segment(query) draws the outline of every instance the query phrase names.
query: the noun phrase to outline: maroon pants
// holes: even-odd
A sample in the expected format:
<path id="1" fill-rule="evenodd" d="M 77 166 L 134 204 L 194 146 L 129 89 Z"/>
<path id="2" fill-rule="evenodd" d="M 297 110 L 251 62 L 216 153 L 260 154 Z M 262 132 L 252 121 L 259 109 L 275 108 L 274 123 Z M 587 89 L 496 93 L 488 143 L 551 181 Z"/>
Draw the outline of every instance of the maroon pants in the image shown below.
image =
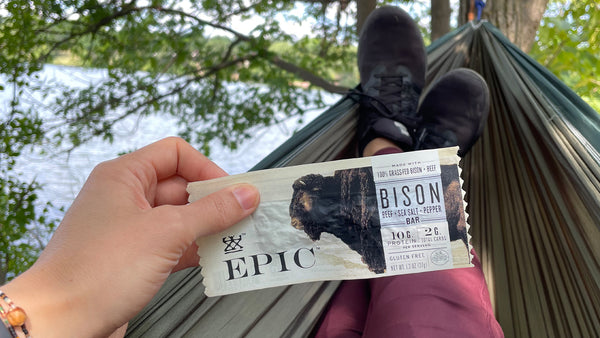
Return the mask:
<path id="1" fill-rule="evenodd" d="M 403 275 L 365 280 L 344 281 L 333 297 L 317 333 L 317 337 L 499 337 L 503 337 L 502 331 L 494 316 L 489 295 L 482 271 L 480 262 L 474 251 L 473 267 Z M 376 155 L 402 152 L 394 147 L 381 150 Z"/>

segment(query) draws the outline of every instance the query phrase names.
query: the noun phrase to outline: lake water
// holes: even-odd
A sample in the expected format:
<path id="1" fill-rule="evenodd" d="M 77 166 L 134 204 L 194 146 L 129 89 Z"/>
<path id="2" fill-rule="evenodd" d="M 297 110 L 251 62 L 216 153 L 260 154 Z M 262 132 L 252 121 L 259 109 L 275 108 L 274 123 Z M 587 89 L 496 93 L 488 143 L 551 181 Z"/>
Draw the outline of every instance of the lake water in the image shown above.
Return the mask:
<path id="1" fill-rule="evenodd" d="M 39 201 L 51 201 L 57 207 L 68 207 L 75 197 L 91 171 L 97 163 L 117 157 L 119 153 L 133 150 L 168 136 L 178 135 L 178 127 L 175 119 L 162 116 L 150 116 L 141 119 L 131 118 L 123 120 L 116 128 L 115 138 L 112 144 L 98 139 L 77 148 L 69 154 L 62 152 L 46 155 L 40 155 L 37 148 L 21 157 L 15 170 L 25 180 L 34 179 L 43 185 L 43 190 L 39 194 Z M 216 142 L 211 144 L 212 152 L 210 158 L 229 173 L 234 174 L 245 172 L 291 136 L 293 132 L 319 115 L 320 111 L 310 111 L 304 116 L 302 124 L 298 124 L 298 118 L 290 118 L 283 122 L 267 128 L 256 129 L 254 137 L 246 141 L 235 151 L 225 149 Z M 106 71 L 101 70 L 47 65 L 40 73 L 39 80 L 47 84 L 66 84 L 72 87 L 81 87 L 102 81 L 107 75 Z M 25 91 L 21 96 L 24 105 L 39 107 L 44 117 L 52 118 L 51 114 L 42 107 L 55 98 L 52 97 L 42 97 L 34 91 Z M 0 114 L 5 115 L 9 108 L 9 103 L 12 92 L 8 89 L 0 93 Z M 332 104 L 339 99 L 340 95 L 330 95 L 325 98 Z M 63 214 L 57 210 L 53 210 L 51 215 L 60 218 Z M 0 83 L 6 84 L 6 80 L 0 77 Z"/>

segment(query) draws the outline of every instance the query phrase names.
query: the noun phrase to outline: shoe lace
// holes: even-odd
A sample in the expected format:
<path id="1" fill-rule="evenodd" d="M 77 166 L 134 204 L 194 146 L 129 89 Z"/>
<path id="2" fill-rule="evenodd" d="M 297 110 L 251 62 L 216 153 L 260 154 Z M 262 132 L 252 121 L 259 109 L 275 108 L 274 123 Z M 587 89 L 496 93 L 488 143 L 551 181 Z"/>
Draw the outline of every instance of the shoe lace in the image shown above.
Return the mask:
<path id="1" fill-rule="evenodd" d="M 381 79 L 379 86 L 373 87 L 378 91 L 378 95 L 373 95 L 357 90 L 351 90 L 351 94 L 357 94 L 362 98 L 361 103 L 375 108 L 381 116 L 395 120 L 399 120 L 409 127 L 416 127 L 420 120 L 416 115 L 418 100 L 421 91 L 406 76 L 400 75 L 374 74 L 374 76 Z"/>

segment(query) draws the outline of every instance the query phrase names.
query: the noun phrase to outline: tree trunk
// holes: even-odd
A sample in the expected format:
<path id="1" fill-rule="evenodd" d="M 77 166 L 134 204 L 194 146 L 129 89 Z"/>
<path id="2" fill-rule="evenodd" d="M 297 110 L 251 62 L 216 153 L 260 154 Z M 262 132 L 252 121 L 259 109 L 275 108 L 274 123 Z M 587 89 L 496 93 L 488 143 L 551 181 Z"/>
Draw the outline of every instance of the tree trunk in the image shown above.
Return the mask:
<path id="1" fill-rule="evenodd" d="M 474 19 L 473 17 L 470 17 L 471 12 L 475 9 L 471 8 L 474 7 L 474 0 L 459 0 L 459 9 L 457 18 L 458 26 L 461 26 Z"/>
<path id="2" fill-rule="evenodd" d="M 376 7 L 377 1 L 375 0 L 358 0 L 356 1 L 357 11 L 357 33 L 360 34 L 360 32 L 364 23 L 364 22 L 368 16 Z"/>
<path id="3" fill-rule="evenodd" d="M 448 0 L 431 0 L 431 40 L 432 42 L 444 35 L 450 31 L 450 18 L 451 14 L 450 1 Z"/>
<path id="4" fill-rule="evenodd" d="M 548 0 L 488 0 L 483 11 L 482 19 L 488 20 L 502 32 L 513 43 L 525 52 L 529 52 L 533 43 L 542 17 L 547 5 Z M 467 17 L 472 0 L 460 0 L 460 7 L 458 20 L 459 24 L 466 23 Z"/>

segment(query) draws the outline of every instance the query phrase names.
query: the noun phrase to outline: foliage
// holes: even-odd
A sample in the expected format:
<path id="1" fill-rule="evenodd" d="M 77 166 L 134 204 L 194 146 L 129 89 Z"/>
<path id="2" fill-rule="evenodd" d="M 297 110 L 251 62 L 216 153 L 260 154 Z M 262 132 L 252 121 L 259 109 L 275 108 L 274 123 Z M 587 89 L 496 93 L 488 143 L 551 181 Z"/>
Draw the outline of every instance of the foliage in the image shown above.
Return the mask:
<path id="1" fill-rule="evenodd" d="M 27 269 L 35 260 L 45 245 L 46 237 L 54 230 L 56 222 L 48 217 L 48 208 L 53 206 L 49 203 L 40 211 L 36 211 L 36 190 L 40 187 L 35 181 L 27 183 L 22 181 L 12 170 L 19 155 L 28 147 L 41 141 L 42 135 L 40 127 L 42 122 L 29 114 L 23 114 L 13 107 L 12 112 L 7 115 L 0 130 L 0 255 L 0 285 Z"/>
<path id="2" fill-rule="evenodd" d="M 131 115 L 140 116 L 159 113 L 176 116 L 184 127 L 184 136 L 194 143 L 205 147 L 213 137 L 232 148 L 247 136 L 253 126 L 267 125 L 280 118 L 303 113 L 303 102 L 313 107 L 322 105 L 321 97 L 298 87 L 299 83 L 323 87 L 330 91 L 345 91 L 344 87 L 336 85 L 333 70 L 352 72 L 355 52 L 355 33 L 347 18 L 352 15 L 352 8 L 336 2 L 308 2 L 300 15 L 293 1 L 190 1 L 183 4 L 173 0 L 99 2 L 94 0 L 46 1 L 39 0 L 28 3 L 21 1 L 7 1 L 8 15 L 2 19 L 3 35 L 0 39 L 0 72 L 22 79 L 40 69 L 43 63 L 69 53 L 70 58 L 88 66 L 108 69 L 109 79 L 99 86 L 66 90 L 50 109 L 61 119 L 60 128 L 45 130 L 49 140 L 69 149 L 96 137 L 111 140 L 114 124 Z M 281 29 L 280 22 L 284 17 L 290 21 L 313 21 L 313 30 L 318 30 L 319 38 L 292 36 Z M 233 30 L 231 23 L 257 17 L 264 18 L 249 33 Z M 273 48 L 274 41 L 294 46 L 282 52 Z M 333 20 L 328 18 L 332 10 L 336 13 Z M 39 88 L 43 91 L 55 88 Z"/>
<path id="3" fill-rule="evenodd" d="M 600 3 L 593 0 L 577 1 L 553 0 L 549 5 L 538 31 L 535 45 L 530 54 L 573 89 L 597 111 L 600 112 L 600 82 L 598 81 L 600 53 Z"/>
<path id="4" fill-rule="evenodd" d="M 209 141 L 216 138 L 232 149 L 257 126 L 267 125 L 292 115 L 302 114 L 306 107 L 315 108 L 323 105 L 321 93 L 311 90 L 318 87 L 334 92 L 342 92 L 347 88 L 338 84 L 337 74 L 351 74 L 344 79 L 346 85 L 355 85 L 355 40 L 354 18 L 356 8 L 345 1 L 295 1 L 191 0 L 183 2 L 172 0 L 127 1 L 67 0 L 5 0 L 0 4 L 0 90 L 13 92 L 9 111 L 1 111 L 2 141 L 0 207 L 2 207 L 0 249 L 2 253 L 0 283 L 24 270 L 33 260 L 54 227 L 44 208 L 40 209 L 36 193 L 40 186 L 35 182 L 25 182 L 13 169 L 20 154 L 34 146 L 55 152 L 71 150 L 83 143 L 99 138 L 112 141 L 115 125 L 129 116 L 141 117 L 152 114 L 179 118 L 185 138 L 207 153 Z M 66 88 L 36 80 L 37 73 L 45 64 L 59 59 L 68 60 L 82 66 L 108 69 L 107 81 L 95 85 Z M 28 87 L 43 97 L 56 97 L 55 102 L 46 102 L 44 119 L 24 108 L 20 92 Z M 296 37 L 281 28 L 283 21 L 303 23 L 306 35 Z M 234 29 L 242 22 L 252 27 L 244 31 Z"/>

